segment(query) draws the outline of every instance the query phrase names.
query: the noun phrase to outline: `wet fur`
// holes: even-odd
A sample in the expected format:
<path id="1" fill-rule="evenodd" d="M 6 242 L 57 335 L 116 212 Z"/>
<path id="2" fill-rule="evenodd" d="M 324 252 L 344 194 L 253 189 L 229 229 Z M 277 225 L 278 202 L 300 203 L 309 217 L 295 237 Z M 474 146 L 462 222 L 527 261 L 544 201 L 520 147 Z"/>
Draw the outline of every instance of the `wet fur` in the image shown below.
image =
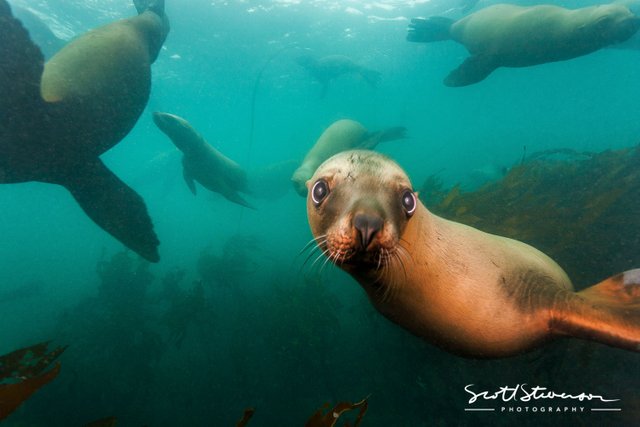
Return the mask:
<path id="1" fill-rule="evenodd" d="M 354 277 L 368 294 L 373 305 L 386 317 L 415 334 L 452 352 L 469 357 L 503 357 L 527 351 L 554 337 L 566 335 L 597 341 L 617 347 L 638 351 L 640 342 L 640 271 L 633 270 L 576 293 L 566 273 L 549 257 L 525 243 L 487 233 L 436 216 L 419 202 L 415 213 L 409 218 L 400 208 L 400 193 L 411 184 L 403 171 L 392 161 L 376 153 L 357 150 L 336 155 L 321 165 L 309 183 L 310 188 L 320 177 L 329 183 L 330 193 L 318 207 L 308 197 L 307 208 L 309 222 L 314 236 L 322 236 L 321 248 L 329 258 Z M 362 205 L 371 212 L 380 212 L 385 224 L 365 251 L 359 247 L 351 218 Z"/>

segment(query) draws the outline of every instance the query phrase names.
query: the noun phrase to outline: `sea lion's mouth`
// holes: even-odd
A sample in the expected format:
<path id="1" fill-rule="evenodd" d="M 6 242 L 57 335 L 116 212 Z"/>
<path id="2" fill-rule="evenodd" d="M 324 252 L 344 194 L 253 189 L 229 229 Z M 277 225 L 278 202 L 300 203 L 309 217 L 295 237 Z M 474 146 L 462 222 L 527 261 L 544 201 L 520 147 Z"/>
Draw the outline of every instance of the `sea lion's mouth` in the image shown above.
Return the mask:
<path id="1" fill-rule="evenodd" d="M 332 251 L 329 252 L 330 259 L 338 266 L 346 266 L 351 268 L 355 268 L 359 270 L 380 270 L 387 264 L 392 255 L 393 250 L 386 249 L 378 246 L 374 249 L 365 250 L 363 249 L 355 249 L 334 251 L 332 256 Z"/>

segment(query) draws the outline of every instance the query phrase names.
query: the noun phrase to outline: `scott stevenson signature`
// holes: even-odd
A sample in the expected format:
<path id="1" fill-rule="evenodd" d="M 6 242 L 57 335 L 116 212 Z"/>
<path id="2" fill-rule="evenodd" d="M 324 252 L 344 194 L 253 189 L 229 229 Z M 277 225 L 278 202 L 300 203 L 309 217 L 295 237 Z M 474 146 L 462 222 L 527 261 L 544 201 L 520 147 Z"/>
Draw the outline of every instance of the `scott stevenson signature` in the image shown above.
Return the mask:
<path id="1" fill-rule="evenodd" d="M 528 390 L 524 387 L 528 384 L 524 383 L 512 387 L 506 386 L 502 386 L 496 391 L 492 393 L 488 391 L 484 391 L 476 393 L 470 389 L 474 384 L 467 384 L 464 389 L 472 396 L 467 403 L 471 404 L 474 403 L 480 398 L 488 400 L 502 399 L 503 402 L 515 401 L 528 402 L 532 400 L 549 399 L 570 399 L 582 401 L 585 400 L 598 400 L 602 402 L 614 402 L 621 399 L 606 399 L 599 395 L 595 395 L 590 393 L 582 393 L 575 395 L 564 393 L 557 393 L 554 391 L 548 391 L 546 387 L 535 386 Z"/>

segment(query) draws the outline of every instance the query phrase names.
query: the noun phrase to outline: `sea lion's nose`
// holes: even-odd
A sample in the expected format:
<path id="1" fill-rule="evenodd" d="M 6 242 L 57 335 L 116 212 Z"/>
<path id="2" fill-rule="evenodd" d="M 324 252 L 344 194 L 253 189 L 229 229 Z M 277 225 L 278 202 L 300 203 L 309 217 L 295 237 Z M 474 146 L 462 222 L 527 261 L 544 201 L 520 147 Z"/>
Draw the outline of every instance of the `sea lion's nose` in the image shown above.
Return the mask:
<path id="1" fill-rule="evenodd" d="M 374 236 L 382 229 L 383 223 L 383 219 L 379 216 L 366 213 L 359 213 L 354 216 L 353 224 L 359 235 L 362 249 L 366 249 L 371 242 Z"/>

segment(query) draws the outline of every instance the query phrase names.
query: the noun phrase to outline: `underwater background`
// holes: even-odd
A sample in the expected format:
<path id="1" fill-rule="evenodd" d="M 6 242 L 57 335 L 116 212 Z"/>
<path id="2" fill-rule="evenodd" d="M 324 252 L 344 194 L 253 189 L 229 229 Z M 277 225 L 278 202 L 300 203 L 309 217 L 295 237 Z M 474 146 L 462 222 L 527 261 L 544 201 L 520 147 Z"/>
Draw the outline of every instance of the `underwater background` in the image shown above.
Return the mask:
<path id="1" fill-rule="evenodd" d="M 325 402 L 369 400 L 363 426 L 524 425 L 632 425 L 640 419 L 640 367 L 637 354 L 588 342 L 561 339 L 526 355 L 500 360 L 467 360 L 439 350 L 387 321 L 372 308 L 356 281 L 335 267 L 310 268 L 299 253 L 311 238 L 304 200 L 293 191 L 289 176 L 325 128 L 337 119 L 350 118 L 373 130 L 399 125 L 407 127 L 408 139 L 381 144 L 377 149 L 395 159 L 406 170 L 417 190 L 434 174 L 445 188 L 476 189 L 538 151 L 561 149 L 592 153 L 636 146 L 640 135 L 640 43 L 622 48 L 608 48 L 571 60 L 524 68 L 500 68 L 479 84 L 461 88 L 444 87 L 442 79 L 468 55 L 465 47 L 452 41 L 428 44 L 407 43 L 405 30 L 411 17 L 435 15 L 463 17 L 458 1 L 255 1 L 166 0 L 171 31 L 154 66 L 151 99 L 136 126 L 122 142 L 101 157 L 112 171 L 144 197 L 161 243 L 159 264 L 147 264 L 94 224 L 63 187 L 35 182 L 0 186 L 0 354 L 44 340 L 67 345 L 59 377 L 22 405 L 4 424 L 10 426 L 77 426 L 111 415 L 123 426 L 233 426 L 247 406 L 257 408 L 249 426 L 301 425 Z M 200 187 L 195 198 L 183 182 L 179 152 L 151 120 L 152 111 L 171 112 L 187 119 L 213 146 L 248 170 L 254 192 L 247 197 L 257 209 L 246 209 Z M 620 398 L 621 413 L 467 413 L 467 383 L 486 390 L 523 383 L 574 393 L 585 392 Z M 15 0 L 10 3 L 34 13 L 59 39 L 67 40 L 87 30 L 137 13 L 129 0 Z M 320 85 L 295 61 L 304 52 L 320 57 L 339 53 L 383 74 L 375 89 L 353 74 L 334 80 L 323 98 Z M 614 266 L 606 263 L 568 271 L 580 289 L 626 269 L 640 267 L 640 254 Z M 607 245 L 639 232 L 631 225 L 608 237 Z M 640 216 L 637 200 L 622 200 L 631 219 Z M 593 3 L 572 1 L 555 3 L 572 9 Z M 480 0 L 473 11 L 491 4 Z M 638 245 L 625 250 L 638 254 Z"/>

